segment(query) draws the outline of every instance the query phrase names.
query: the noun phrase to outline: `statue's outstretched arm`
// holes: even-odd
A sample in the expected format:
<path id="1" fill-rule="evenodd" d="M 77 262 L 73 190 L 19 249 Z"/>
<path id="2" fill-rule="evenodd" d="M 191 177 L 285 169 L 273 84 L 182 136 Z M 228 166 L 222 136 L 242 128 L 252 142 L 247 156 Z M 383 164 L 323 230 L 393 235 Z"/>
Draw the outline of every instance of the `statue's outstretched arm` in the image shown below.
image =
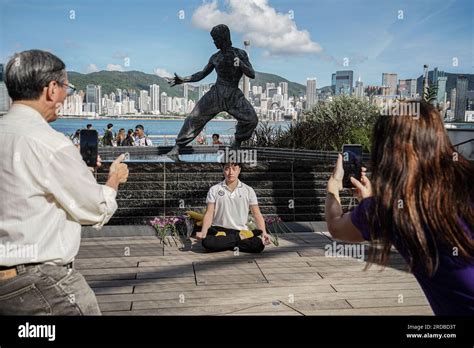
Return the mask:
<path id="1" fill-rule="evenodd" d="M 210 59 L 208 63 L 203 70 L 192 75 L 186 77 L 182 77 L 176 74 L 176 72 L 174 78 L 166 78 L 168 82 L 171 86 L 172 87 L 179 84 L 190 82 L 196 82 L 202 80 L 212 72 L 214 68 L 214 66 L 211 61 Z"/>
<path id="2" fill-rule="evenodd" d="M 184 78 L 184 82 L 195 82 L 199 81 L 203 79 L 207 76 L 213 71 L 214 67 L 210 60 L 207 65 L 203 68 L 203 70 L 192 75 Z"/>

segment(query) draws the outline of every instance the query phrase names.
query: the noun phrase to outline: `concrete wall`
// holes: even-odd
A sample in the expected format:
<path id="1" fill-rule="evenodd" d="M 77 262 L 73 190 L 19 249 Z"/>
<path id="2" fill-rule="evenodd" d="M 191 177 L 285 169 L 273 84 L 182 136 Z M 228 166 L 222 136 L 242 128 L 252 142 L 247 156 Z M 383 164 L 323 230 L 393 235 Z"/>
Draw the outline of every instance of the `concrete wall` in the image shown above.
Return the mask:
<path id="1" fill-rule="evenodd" d="M 165 216 L 182 215 L 188 209 L 199 210 L 205 207 L 205 200 L 208 189 L 213 185 L 223 180 L 222 167 L 217 163 L 128 163 L 130 173 L 128 182 L 120 187 L 117 198 L 119 209 L 109 223 L 113 225 L 134 224 L 146 224 L 156 216 Z M 313 161 L 298 160 L 264 161 L 260 160 L 257 166 L 243 168 L 240 179 L 255 189 L 263 215 L 278 215 L 285 221 L 324 221 L 324 204 L 327 180 L 333 169 L 333 163 L 328 161 L 317 162 Z M 100 170 L 97 177 L 100 184 L 106 181 L 109 164 L 105 163 Z M 350 199 L 347 193 L 342 195 L 342 204 L 347 210 Z"/>

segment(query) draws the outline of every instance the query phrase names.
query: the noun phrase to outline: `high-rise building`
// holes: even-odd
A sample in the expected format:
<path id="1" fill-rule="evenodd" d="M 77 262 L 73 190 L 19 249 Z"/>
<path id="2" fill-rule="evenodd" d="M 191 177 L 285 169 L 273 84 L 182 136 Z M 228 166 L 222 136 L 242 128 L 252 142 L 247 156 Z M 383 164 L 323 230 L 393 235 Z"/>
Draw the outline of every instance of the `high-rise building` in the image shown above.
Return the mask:
<path id="1" fill-rule="evenodd" d="M 150 96 L 151 100 L 150 111 L 153 113 L 159 113 L 160 111 L 160 89 L 159 85 L 153 84 L 154 85 L 150 85 Z"/>
<path id="2" fill-rule="evenodd" d="M 148 91 L 144 90 L 142 90 L 140 91 L 139 104 L 139 108 L 141 112 L 145 112 L 145 113 L 150 111 L 149 98 Z"/>
<path id="3" fill-rule="evenodd" d="M 440 103 L 445 103 L 446 101 L 446 91 L 447 77 L 445 76 L 438 76 L 437 81 L 437 88 L 438 86 L 437 95 L 437 102 Z"/>
<path id="4" fill-rule="evenodd" d="M 467 92 L 467 111 L 474 111 L 474 91 L 470 90 L 468 91 Z"/>
<path id="5" fill-rule="evenodd" d="M 161 114 L 167 114 L 168 110 L 168 106 L 167 99 L 168 99 L 167 94 L 166 92 L 162 92 L 161 95 L 161 101 L 160 106 Z"/>
<path id="6" fill-rule="evenodd" d="M 183 89 L 184 99 L 186 102 L 187 104 L 188 96 L 188 89 L 189 87 L 187 83 L 184 83 L 183 85 Z"/>
<path id="7" fill-rule="evenodd" d="M 271 87 L 267 88 L 266 92 L 267 96 L 267 98 L 274 98 L 272 97 L 278 93 L 278 88 L 273 86 L 274 87 Z"/>
<path id="8" fill-rule="evenodd" d="M 266 83 L 265 91 L 266 90 L 268 90 L 270 88 L 275 88 L 275 83 Z"/>
<path id="9" fill-rule="evenodd" d="M 137 93 L 134 89 L 130 89 L 128 92 L 128 96 L 130 100 L 134 101 L 135 105 L 138 105 L 138 98 Z"/>
<path id="10" fill-rule="evenodd" d="M 388 95 L 396 95 L 397 93 L 397 84 L 398 78 L 397 74 L 391 73 L 382 73 L 382 86 L 384 87 L 388 87 Z"/>
<path id="11" fill-rule="evenodd" d="M 123 98 L 122 100 L 122 90 L 119 88 L 116 89 L 115 97 L 115 101 L 118 102 L 122 102 Z"/>
<path id="12" fill-rule="evenodd" d="M 286 82 L 280 82 L 279 85 L 280 88 L 281 86 L 281 94 L 283 95 L 288 94 L 288 83 Z"/>
<path id="13" fill-rule="evenodd" d="M 359 75 L 359 77 L 355 84 L 355 88 L 354 93 L 356 98 L 362 99 L 363 98 L 365 94 L 364 93 L 364 88 L 362 80 L 361 82 L 361 78 Z"/>
<path id="14" fill-rule="evenodd" d="M 96 111 L 98 114 L 102 114 L 102 90 L 100 85 L 99 85 L 97 86 L 96 87 L 96 94 L 97 106 Z"/>
<path id="15" fill-rule="evenodd" d="M 82 105 L 83 103 L 82 96 L 76 93 L 72 95 L 67 97 L 63 105 L 63 114 L 66 115 L 82 115 Z"/>
<path id="16" fill-rule="evenodd" d="M 315 77 L 313 78 L 307 78 L 306 95 L 306 110 L 310 110 L 313 108 L 317 101 L 316 86 L 316 79 Z"/>
<path id="17" fill-rule="evenodd" d="M 335 78 L 335 93 L 336 95 L 343 94 L 350 94 L 352 93 L 353 85 L 353 71 L 351 70 L 346 70 L 344 71 L 336 71 Z"/>
<path id="18" fill-rule="evenodd" d="M 332 73 L 331 80 L 331 88 L 333 93 L 335 93 L 336 77 L 336 73 Z"/>
<path id="19" fill-rule="evenodd" d="M 96 85 L 92 85 L 90 84 L 86 86 L 86 103 L 96 103 L 97 101 Z"/>
<path id="20" fill-rule="evenodd" d="M 451 90 L 450 103 L 450 108 L 452 117 L 454 117 L 456 110 L 456 95 L 457 93 L 456 88 L 454 88 Z"/>
<path id="21" fill-rule="evenodd" d="M 458 75 L 456 85 L 456 97 L 455 118 L 456 122 L 464 122 L 465 118 L 465 114 L 467 101 L 467 96 L 468 80 L 466 76 L 462 75 Z"/>
<path id="22" fill-rule="evenodd" d="M 255 85 L 253 86 L 252 87 L 252 93 L 254 97 L 258 94 L 258 87 L 259 86 Z"/>
<path id="23" fill-rule="evenodd" d="M 98 89 L 96 85 L 89 84 L 86 87 L 85 110 L 86 112 L 99 113 L 99 106 L 100 102 L 98 99 Z"/>
<path id="24" fill-rule="evenodd" d="M 398 92 L 402 98 L 403 97 L 408 98 L 412 98 L 416 96 L 417 80 L 415 79 L 400 79 L 399 81 L 398 88 Z"/>

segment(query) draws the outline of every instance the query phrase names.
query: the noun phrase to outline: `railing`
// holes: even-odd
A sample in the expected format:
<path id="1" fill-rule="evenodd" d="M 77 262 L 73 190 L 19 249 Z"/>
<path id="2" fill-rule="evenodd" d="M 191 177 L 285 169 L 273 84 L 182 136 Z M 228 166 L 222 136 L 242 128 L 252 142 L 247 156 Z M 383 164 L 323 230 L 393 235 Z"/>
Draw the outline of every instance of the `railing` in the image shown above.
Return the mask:
<path id="1" fill-rule="evenodd" d="M 459 147 L 463 145 L 465 145 L 474 141 L 474 138 L 470 138 L 472 139 L 469 139 L 453 145 L 453 146 L 456 150 L 456 152 L 459 152 Z M 471 153 L 469 154 L 465 154 L 465 156 L 468 160 L 473 161 L 474 161 L 474 146 L 471 146 Z M 468 149 L 467 151 L 469 151 Z M 462 154 L 462 151 L 461 152 Z"/>
<path id="2" fill-rule="evenodd" d="M 457 151 L 459 146 L 460 146 L 468 143 L 474 141 L 474 138 L 471 138 L 471 139 L 461 142 L 457 144 L 452 145 L 456 148 L 456 149 Z"/>

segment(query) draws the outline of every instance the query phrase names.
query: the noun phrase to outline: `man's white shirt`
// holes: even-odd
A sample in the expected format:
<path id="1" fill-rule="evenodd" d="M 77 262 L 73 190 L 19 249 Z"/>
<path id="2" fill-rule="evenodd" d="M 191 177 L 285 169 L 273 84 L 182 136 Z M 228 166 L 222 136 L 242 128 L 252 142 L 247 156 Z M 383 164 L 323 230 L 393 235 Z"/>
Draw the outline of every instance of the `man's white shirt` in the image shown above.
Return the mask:
<path id="1" fill-rule="evenodd" d="M 71 262 L 79 250 L 81 234 L 81 225 L 92 225 L 98 229 L 107 223 L 117 208 L 116 191 L 108 186 L 98 184 L 92 173 L 83 160 L 77 147 L 73 145 L 70 139 L 53 129 L 36 109 L 20 104 L 13 104 L 9 111 L 0 121 L 0 266 L 9 266 L 25 263 L 45 262 L 62 265 Z M 38 253 L 33 257 L 12 257 L 15 248 L 29 247 L 34 245 Z"/>
<path id="2" fill-rule="evenodd" d="M 247 221 L 248 221 L 249 209 L 251 205 L 258 205 L 257 197 L 253 188 L 238 180 L 238 183 L 233 192 L 227 185 L 224 180 L 210 188 L 207 195 L 206 203 L 214 203 L 215 205 L 213 220 L 212 225 L 239 230 L 248 230 Z"/>
<path id="3" fill-rule="evenodd" d="M 134 146 L 153 146 L 152 140 L 145 136 L 141 138 L 137 136 L 134 140 Z"/>

